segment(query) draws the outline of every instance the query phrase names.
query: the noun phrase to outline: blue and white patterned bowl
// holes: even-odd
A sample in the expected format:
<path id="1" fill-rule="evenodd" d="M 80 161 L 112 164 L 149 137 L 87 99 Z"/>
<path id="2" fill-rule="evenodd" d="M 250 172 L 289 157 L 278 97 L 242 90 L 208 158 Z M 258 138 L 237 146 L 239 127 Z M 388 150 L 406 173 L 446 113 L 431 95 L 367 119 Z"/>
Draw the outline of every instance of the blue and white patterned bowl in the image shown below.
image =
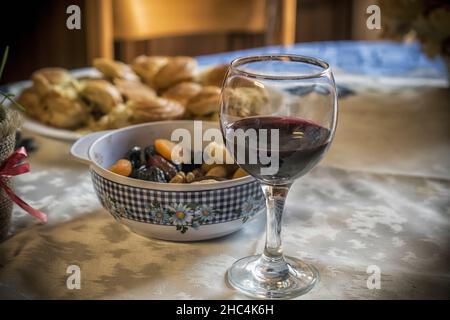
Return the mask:
<path id="1" fill-rule="evenodd" d="M 250 176 L 232 180 L 203 184 L 174 184 L 150 182 L 120 176 L 106 169 L 120 158 L 133 146 L 137 145 L 143 147 L 150 145 L 157 138 L 170 139 L 173 130 L 183 128 L 193 132 L 193 121 L 166 121 L 137 125 L 117 130 L 92 133 L 78 140 L 71 148 L 71 154 L 81 161 L 89 164 L 94 188 L 102 205 L 117 220 L 130 228 L 134 232 L 149 237 L 177 241 L 192 241 L 209 239 L 223 236 L 239 230 L 248 221 L 264 209 L 264 198 L 258 182 Z M 203 122 L 203 131 L 209 128 L 218 128 L 215 123 Z"/>

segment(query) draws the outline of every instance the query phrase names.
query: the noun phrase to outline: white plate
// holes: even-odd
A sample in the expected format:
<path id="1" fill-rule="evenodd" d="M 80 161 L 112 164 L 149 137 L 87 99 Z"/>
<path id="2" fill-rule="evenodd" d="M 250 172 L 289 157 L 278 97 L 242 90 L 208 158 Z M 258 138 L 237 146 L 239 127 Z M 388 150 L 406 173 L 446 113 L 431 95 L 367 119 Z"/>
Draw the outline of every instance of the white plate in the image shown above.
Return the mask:
<path id="1" fill-rule="evenodd" d="M 22 113 L 23 121 L 22 125 L 22 129 L 23 129 L 30 133 L 49 138 L 62 141 L 71 142 L 71 143 L 76 141 L 84 135 L 80 133 L 75 131 L 68 130 L 52 127 L 35 120 L 28 117 Z"/>
<path id="2" fill-rule="evenodd" d="M 30 118 L 22 113 L 23 121 L 22 128 L 28 132 L 41 136 L 57 140 L 69 142 L 74 142 L 84 135 L 80 133 L 72 130 L 61 129 L 53 127 L 42 123 L 36 120 Z M 17 97 L 25 89 L 31 86 L 31 81 L 22 81 L 7 86 L 8 92 L 12 93 Z M 84 68 L 80 69 L 71 71 L 71 74 L 76 77 L 89 76 L 98 76 L 101 74 L 93 68 Z"/>

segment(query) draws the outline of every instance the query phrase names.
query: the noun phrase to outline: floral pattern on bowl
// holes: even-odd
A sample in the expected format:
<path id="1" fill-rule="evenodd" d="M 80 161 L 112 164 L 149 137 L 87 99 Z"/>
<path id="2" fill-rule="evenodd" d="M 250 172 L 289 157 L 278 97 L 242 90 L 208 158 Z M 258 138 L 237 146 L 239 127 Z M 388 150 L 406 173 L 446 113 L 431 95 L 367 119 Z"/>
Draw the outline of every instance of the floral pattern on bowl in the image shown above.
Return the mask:
<path id="1" fill-rule="evenodd" d="M 157 201 L 153 201 L 146 206 L 151 223 L 163 225 L 168 225 L 175 226 L 178 231 L 185 233 L 190 227 L 196 230 L 202 225 L 211 224 L 215 218 L 220 212 L 211 206 L 194 203 L 185 204 L 181 203 L 174 203 L 166 207 Z M 264 208 L 264 204 L 261 198 L 257 199 L 253 197 L 249 197 L 243 204 L 237 215 L 237 219 L 241 219 L 243 224 L 255 216 L 260 211 Z M 115 200 L 110 196 L 103 194 L 101 196 L 106 208 L 113 216 L 117 220 L 131 216 L 129 212 Z"/>

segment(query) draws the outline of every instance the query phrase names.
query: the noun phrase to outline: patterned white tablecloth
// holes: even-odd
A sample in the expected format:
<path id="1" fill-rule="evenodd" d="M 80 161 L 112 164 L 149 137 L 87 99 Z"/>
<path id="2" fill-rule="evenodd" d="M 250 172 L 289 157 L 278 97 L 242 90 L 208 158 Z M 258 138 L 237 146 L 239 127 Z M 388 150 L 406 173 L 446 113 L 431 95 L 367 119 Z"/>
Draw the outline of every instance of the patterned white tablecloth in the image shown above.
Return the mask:
<path id="1" fill-rule="evenodd" d="M 450 288 L 450 104 L 450 92 L 440 89 L 419 90 L 415 89 L 382 94 L 369 92 L 340 100 L 340 124 L 331 150 L 322 164 L 295 184 L 288 198 L 284 224 L 284 247 L 287 254 L 310 261 L 320 269 L 321 280 L 315 288 L 301 299 L 332 299 L 449 298 Z M 226 286 L 224 276 L 227 268 L 238 258 L 261 251 L 264 241 L 264 216 L 260 216 L 236 234 L 215 240 L 193 243 L 178 243 L 147 239 L 129 232 L 102 209 L 94 193 L 86 167 L 71 160 L 68 154 L 69 145 L 37 137 L 40 148 L 31 158 L 32 172 L 15 179 L 17 193 L 32 205 L 49 214 L 49 224 L 42 225 L 19 209 L 15 209 L 10 238 L 0 244 L 0 298 L 109 298 L 152 299 L 175 298 L 200 299 L 224 299 L 245 298 Z M 78 265 L 81 270 L 81 290 L 69 290 L 66 286 L 68 265 Z M 369 265 L 381 271 L 381 289 L 369 289 L 367 285 Z"/>

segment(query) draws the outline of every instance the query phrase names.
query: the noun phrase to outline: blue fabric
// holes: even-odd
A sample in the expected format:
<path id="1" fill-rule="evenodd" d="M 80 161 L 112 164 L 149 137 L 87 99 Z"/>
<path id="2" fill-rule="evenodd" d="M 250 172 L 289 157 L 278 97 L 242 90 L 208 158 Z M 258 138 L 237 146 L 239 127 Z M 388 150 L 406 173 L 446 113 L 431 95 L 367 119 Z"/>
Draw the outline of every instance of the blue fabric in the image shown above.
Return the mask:
<path id="1" fill-rule="evenodd" d="M 447 69 L 443 60 L 437 57 L 432 59 L 428 57 L 422 52 L 419 43 L 413 43 L 407 44 L 387 41 L 333 41 L 329 42 L 315 42 L 296 44 L 291 47 L 274 46 L 259 48 L 202 56 L 197 57 L 201 66 L 223 63 L 228 63 L 233 59 L 241 56 L 262 54 L 279 53 L 283 53 L 296 54 L 317 57 L 329 62 L 333 69 L 339 68 L 345 72 L 362 75 L 412 77 L 439 79 L 447 78 Z"/>

